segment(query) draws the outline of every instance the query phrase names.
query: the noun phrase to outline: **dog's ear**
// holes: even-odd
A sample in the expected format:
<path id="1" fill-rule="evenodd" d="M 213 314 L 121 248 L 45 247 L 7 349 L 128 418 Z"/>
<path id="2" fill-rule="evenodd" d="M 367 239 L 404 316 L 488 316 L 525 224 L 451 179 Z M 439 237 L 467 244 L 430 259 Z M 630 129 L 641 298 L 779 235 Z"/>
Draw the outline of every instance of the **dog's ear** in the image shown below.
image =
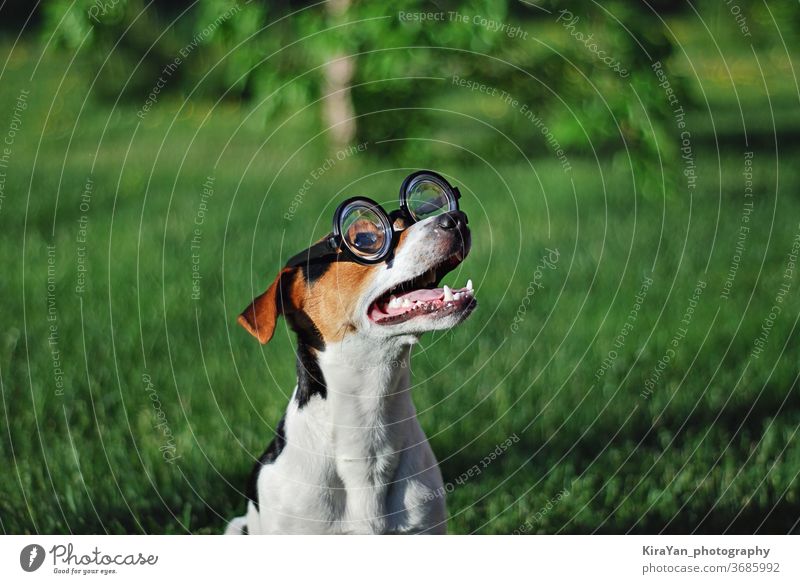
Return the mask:
<path id="1" fill-rule="evenodd" d="M 286 313 L 287 306 L 284 300 L 289 294 L 289 287 L 292 281 L 291 275 L 293 270 L 284 268 L 265 292 L 257 297 L 253 301 L 240 315 L 236 321 L 263 344 L 267 343 L 273 336 L 278 316 Z"/>

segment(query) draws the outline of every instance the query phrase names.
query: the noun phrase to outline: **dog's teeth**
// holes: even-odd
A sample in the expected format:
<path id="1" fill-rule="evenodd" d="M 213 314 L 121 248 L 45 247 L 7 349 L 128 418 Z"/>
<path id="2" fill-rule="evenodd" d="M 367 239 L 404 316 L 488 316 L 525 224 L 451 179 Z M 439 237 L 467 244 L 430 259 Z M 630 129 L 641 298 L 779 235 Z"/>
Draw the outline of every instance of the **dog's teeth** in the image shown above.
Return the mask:
<path id="1" fill-rule="evenodd" d="M 412 306 L 411 302 L 406 298 L 405 297 L 402 301 L 401 306 L 404 308 L 408 308 Z"/>
<path id="2" fill-rule="evenodd" d="M 466 286 L 467 289 L 471 291 L 473 290 L 473 283 L 471 279 L 468 279 Z"/>
<path id="3" fill-rule="evenodd" d="M 444 298 L 445 302 L 453 301 L 454 300 L 454 296 L 452 291 L 446 284 L 444 287 Z"/>

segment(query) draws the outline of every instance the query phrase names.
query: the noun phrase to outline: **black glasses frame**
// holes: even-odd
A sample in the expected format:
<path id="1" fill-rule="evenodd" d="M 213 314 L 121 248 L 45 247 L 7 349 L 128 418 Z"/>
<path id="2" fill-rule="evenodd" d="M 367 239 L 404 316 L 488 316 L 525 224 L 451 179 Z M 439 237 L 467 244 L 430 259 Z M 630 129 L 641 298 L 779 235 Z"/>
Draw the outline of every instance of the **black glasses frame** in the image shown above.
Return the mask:
<path id="1" fill-rule="evenodd" d="M 448 198 L 448 212 L 459 209 L 460 191 L 439 174 L 428 170 L 420 170 L 407 176 L 401 185 L 399 195 L 399 210 L 388 214 L 380 204 L 367 197 L 359 196 L 349 198 L 339 204 L 333 215 L 332 233 L 306 250 L 290 258 L 287 263 L 286 267 L 296 267 L 322 260 L 349 260 L 366 265 L 370 265 L 382 262 L 393 252 L 397 239 L 396 235 L 400 230 L 395 229 L 393 224 L 398 214 L 412 224 L 422 220 L 414 214 L 408 204 L 408 195 L 415 186 L 425 180 L 435 183 L 443 189 Z M 345 241 L 341 232 L 342 220 L 345 211 L 355 203 L 361 203 L 376 214 L 382 222 L 387 239 L 387 243 L 382 250 L 371 257 L 365 257 L 354 252 Z"/>

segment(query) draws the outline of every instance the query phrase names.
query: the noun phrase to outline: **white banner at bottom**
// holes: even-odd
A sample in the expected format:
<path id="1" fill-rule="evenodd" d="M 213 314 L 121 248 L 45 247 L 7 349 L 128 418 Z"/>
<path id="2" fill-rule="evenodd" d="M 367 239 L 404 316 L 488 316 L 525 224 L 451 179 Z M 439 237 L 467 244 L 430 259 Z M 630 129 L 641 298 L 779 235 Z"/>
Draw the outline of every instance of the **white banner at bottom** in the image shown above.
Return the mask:
<path id="1" fill-rule="evenodd" d="M 135 582 L 193 578 L 231 582 L 235 579 L 284 582 L 289 580 L 406 583 L 410 581 L 503 582 L 511 578 L 534 582 L 586 579 L 620 582 L 664 581 L 797 583 L 800 579 L 800 540 L 789 536 L 450 536 L 446 537 L 294 536 L 0 536 L 0 573 L 4 582 Z"/>

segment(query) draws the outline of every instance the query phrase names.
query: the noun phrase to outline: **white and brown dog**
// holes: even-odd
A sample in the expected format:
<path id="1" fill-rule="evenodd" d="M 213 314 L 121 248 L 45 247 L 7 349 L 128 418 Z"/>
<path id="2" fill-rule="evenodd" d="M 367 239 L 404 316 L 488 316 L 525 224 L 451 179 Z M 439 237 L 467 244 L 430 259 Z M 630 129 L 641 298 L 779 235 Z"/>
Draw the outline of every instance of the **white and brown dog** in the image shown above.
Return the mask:
<path id="1" fill-rule="evenodd" d="M 383 260 L 367 264 L 352 260 L 341 248 L 322 258 L 289 263 L 266 290 L 239 316 L 239 322 L 263 344 L 272 338 L 278 316 L 283 315 L 297 335 L 297 385 L 274 438 L 253 469 L 246 493 L 249 498 L 246 515 L 231 520 L 225 533 L 272 534 L 302 533 L 343 534 L 376 534 L 445 533 L 446 515 L 442 477 L 434 454 L 417 419 L 410 392 L 410 351 L 424 332 L 451 328 L 465 319 L 476 306 L 471 281 L 462 289 L 435 286 L 466 257 L 472 243 L 465 214 L 456 208 L 422 219 L 401 213 L 391 214 L 391 253 Z M 345 229 L 359 230 L 358 222 Z"/>

